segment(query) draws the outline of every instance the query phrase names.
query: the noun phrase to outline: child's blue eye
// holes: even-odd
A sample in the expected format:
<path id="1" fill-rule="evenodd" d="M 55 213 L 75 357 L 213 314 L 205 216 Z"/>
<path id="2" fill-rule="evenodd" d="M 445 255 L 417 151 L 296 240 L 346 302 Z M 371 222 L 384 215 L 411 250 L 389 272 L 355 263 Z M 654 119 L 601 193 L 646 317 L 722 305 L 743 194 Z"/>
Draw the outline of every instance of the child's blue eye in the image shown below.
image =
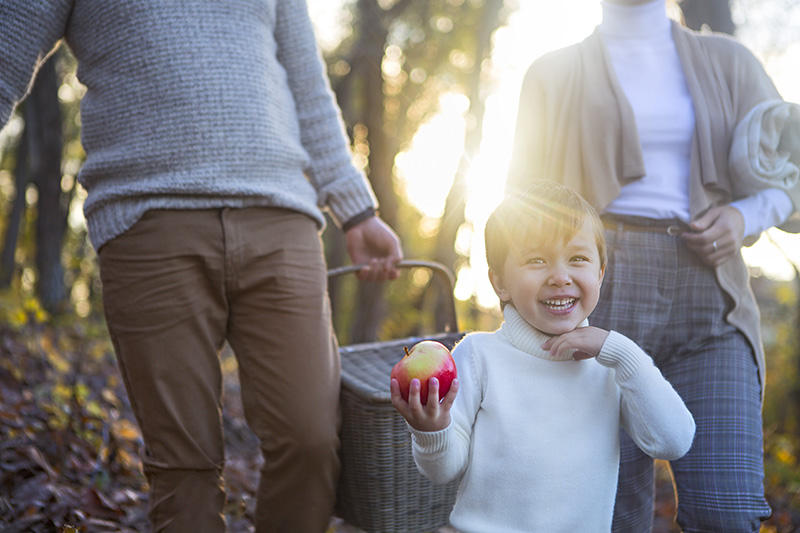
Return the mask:
<path id="1" fill-rule="evenodd" d="M 588 262 L 589 260 L 587 257 L 583 256 L 576 256 L 572 258 L 572 261 L 579 262 Z"/>

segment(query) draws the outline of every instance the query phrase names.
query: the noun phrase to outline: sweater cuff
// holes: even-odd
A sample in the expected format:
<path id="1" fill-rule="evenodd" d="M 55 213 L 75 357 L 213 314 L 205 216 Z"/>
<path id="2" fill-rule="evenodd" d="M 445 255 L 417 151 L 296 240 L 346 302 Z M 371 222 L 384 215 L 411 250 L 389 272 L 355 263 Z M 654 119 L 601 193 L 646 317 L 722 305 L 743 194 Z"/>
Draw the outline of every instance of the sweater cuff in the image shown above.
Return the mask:
<path id="1" fill-rule="evenodd" d="M 377 215 L 377 211 L 371 207 L 354 216 L 342 224 L 341 230 L 345 233 L 357 225 L 364 221 Z"/>
<path id="2" fill-rule="evenodd" d="M 599 363 L 606 367 L 613 368 L 616 372 L 618 382 L 624 381 L 630 378 L 643 363 L 650 359 L 648 355 L 634 342 L 623 335 L 614 331 L 610 331 L 608 336 L 601 349 L 600 353 L 596 358 Z"/>
<path id="3" fill-rule="evenodd" d="M 360 214 L 371 208 L 376 210 L 377 206 L 377 201 L 369 184 L 363 176 L 359 176 L 345 181 L 341 185 L 326 191 L 325 197 L 325 201 L 335 222 L 340 226 Z"/>
<path id="4" fill-rule="evenodd" d="M 439 431 L 429 432 L 419 431 L 407 424 L 410 431 L 413 444 L 419 451 L 426 454 L 436 453 L 446 449 L 447 437 L 451 426 Z"/>

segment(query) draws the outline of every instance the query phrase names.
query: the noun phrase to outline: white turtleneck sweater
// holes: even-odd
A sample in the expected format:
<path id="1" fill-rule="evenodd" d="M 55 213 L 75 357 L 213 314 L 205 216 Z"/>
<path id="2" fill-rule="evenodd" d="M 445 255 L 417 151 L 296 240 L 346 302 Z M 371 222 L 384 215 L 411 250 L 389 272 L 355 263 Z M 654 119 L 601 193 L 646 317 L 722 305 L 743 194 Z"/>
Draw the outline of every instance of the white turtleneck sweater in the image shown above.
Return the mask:
<path id="1" fill-rule="evenodd" d="M 603 19 L 599 28 L 621 87 L 631 105 L 636 120 L 647 174 L 642 179 L 623 186 L 621 193 L 606 209 L 607 213 L 640 216 L 659 219 L 674 218 L 689 222 L 689 181 L 692 139 L 695 125 L 694 110 L 682 66 L 671 34 L 671 22 L 667 15 L 664 0 L 655 0 L 638 6 L 625 6 L 602 1 Z M 778 189 L 769 189 L 731 203 L 744 215 L 746 236 L 755 235 L 786 220 L 793 208 L 789 195 Z"/>
<path id="2" fill-rule="evenodd" d="M 421 472 L 435 482 L 444 483 L 464 474 L 450 521 L 461 532 L 608 532 L 611 526 L 619 466 L 619 427 L 623 427 L 649 456 L 671 460 L 683 456 L 691 446 L 695 427 L 693 418 L 675 391 L 640 347 L 619 333 L 611 331 L 597 359 L 555 361 L 541 346 L 549 337 L 529 325 L 510 304 L 504 310 L 505 322 L 497 332 L 468 334 L 453 351 L 461 386 L 451 412 L 452 424 L 438 433 L 411 430 L 414 459 Z"/>

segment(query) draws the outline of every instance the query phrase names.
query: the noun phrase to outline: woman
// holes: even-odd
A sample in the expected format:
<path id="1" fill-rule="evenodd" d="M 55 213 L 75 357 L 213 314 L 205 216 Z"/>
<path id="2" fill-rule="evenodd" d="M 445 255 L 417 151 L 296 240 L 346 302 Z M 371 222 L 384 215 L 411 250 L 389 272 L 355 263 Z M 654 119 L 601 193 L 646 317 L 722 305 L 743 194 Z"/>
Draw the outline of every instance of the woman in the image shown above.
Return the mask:
<path id="1" fill-rule="evenodd" d="M 668 19 L 665 0 L 605 0 L 602 23 L 584 42 L 547 54 L 534 62 L 523 83 L 508 188 L 513 193 L 534 179 L 552 179 L 571 186 L 582 193 L 603 215 L 611 255 L 598 307 L 590 319 L 593 325 L 628 335 L 648 352 L 692 412 L 698 427 L 693 447 L 685 457 L 671 463 L 679 499 L 678 522 L 684 531 L 755 531 L 771 512 L 764 498 L 761 404 L 764 380 L 764 358 L 759 329 L 759 316 L 740 249 L 745 239 L 757 237 L 764 229 L 784 223 L 800 203 L 796 175 L 798 110 L 785 103 L 753 54 L 728 36 L 695 33 Z M 614 530 L 640 533 L 653 528 L 653 464 L 624 434 Z M 780 180 L 760 175 L 749 181 L 758 169 L 740 168 L 741 158 L 733 158 L 730 147 L 763 119 L 784 135 L 796 144 Z"/>

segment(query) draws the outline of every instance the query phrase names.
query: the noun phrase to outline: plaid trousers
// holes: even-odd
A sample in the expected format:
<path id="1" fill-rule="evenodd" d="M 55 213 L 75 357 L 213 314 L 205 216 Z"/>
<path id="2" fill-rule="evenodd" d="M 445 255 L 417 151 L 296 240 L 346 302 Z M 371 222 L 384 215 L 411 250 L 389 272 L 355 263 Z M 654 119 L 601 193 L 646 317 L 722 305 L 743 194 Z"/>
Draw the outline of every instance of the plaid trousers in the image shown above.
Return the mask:
<path id="1" fill-rule="evenodd" d="M 618 331 L 638 343 L 652 358 L 664 376 L 673 386 L 694 416 L 697 428 L 694 443 L 687 455 L 671 464 L 678 500 L 677 522 L 685 532 L 758 532 L 761 522 L 771 514 L 764 497 L 763 442 L 761 410 L 761 388 L 753 349 L 745 337 L 724 319 L 731 301 L 719 286 L 713 269 L 705 265 L 688 249 L 680 238 L 663 232 L 627 231 L 620 227 L 606 230 L 609 260 L 598 306 L 590 318 L 591 325 Z M 622 430 L 620 473 L 613 528 L 614 532 L 642 533 L 652 531 L 654 508 L 654 461 L 636 447 Z M 614 217 L 638 225 L 670 225 L 678 221 L 657 221 L 635 217 Z"/>

